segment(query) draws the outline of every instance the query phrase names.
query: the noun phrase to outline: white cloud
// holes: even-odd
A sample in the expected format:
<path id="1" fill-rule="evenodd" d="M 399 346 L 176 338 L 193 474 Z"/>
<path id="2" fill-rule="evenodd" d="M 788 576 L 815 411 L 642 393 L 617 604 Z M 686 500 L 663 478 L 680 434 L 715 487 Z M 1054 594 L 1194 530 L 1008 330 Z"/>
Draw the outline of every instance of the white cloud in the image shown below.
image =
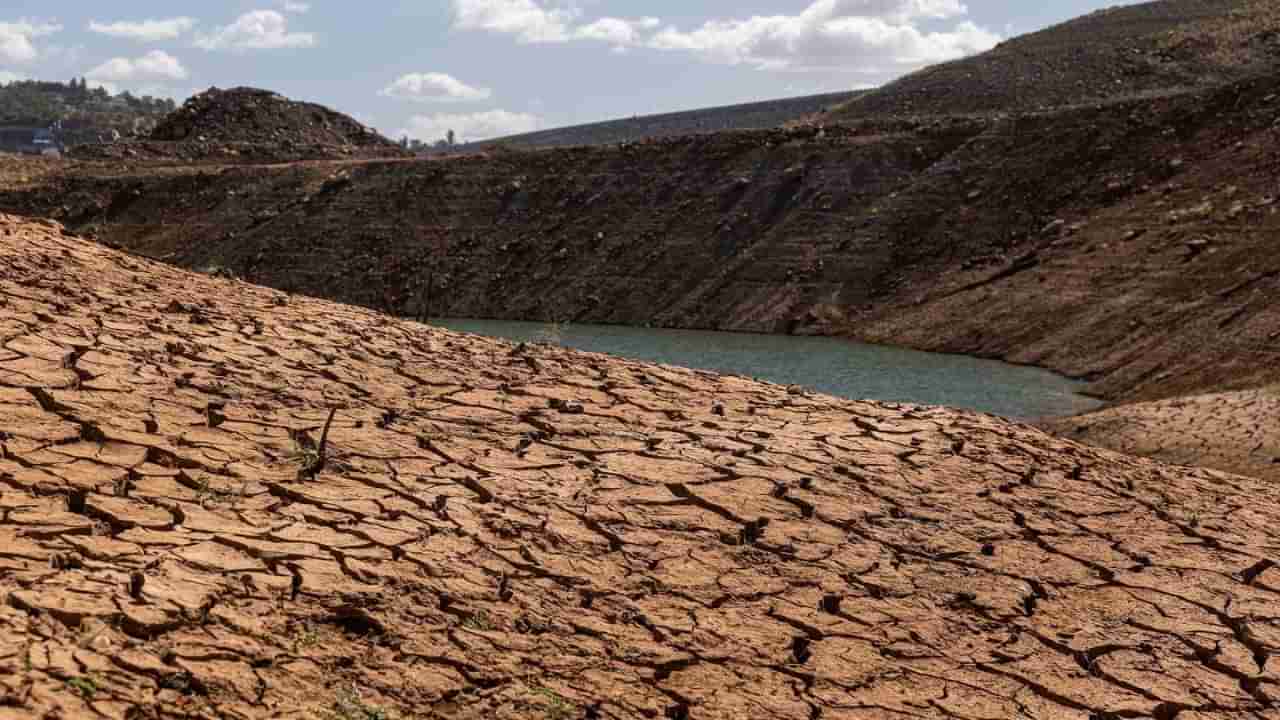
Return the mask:
<path id="1" fill-rule="evenodd" d="M 545 8 L 535 0 L 454 0 L 455 26 L 461 29 L 478 29 L 499 33 L 516 35 L 521 42 L 532 43 L 567 42 L 570 34 L 569 27 L 577 15 L 576 11 L 556 8 Z"/>
<path id="2" fill-rule="evenodd" d="M 471 86 L 447 74 L 434 73 L 413 73 L 404 75 L 378 93 L 382 96 L 424 102 L 469 102 L 487 100 L 493 95 L 490 89 Z"/>
<path id="3" fill-rule="evenodd" d="M 0 60 L 23 63 L 35 60 L 39 53 L 32 40 L 38 38 L 54 34 L 64 29 L 60 24 L 23 20 L 16 22 L 0 22 Z"/>
<path id="4" fill-rule="evenodd" d="M 962 0 L 814 0 L 798 14 L 709 20 L 697 28 L 683 30 L 673 26 L 662 28 L 656 18 L 626 19 L 606 16 L 589 22 L 580 20 L 581 11 L 551 6 L 547 0 L 453 0 L 455 27 L 513 35 L 522 43 L 564 43 L 577 40 L 609 43 L 617 53 L 640 47 L 663 51 L 692 51 L 709 61 L 775 70 L 852 71 L 871 73 L 898 73 L 910 67 L 952 59 L 990 49 L 1003 38 L 965 19 L 969 10 Z M 927 31 L 921 24 L 927 21 L 935 25 Z"/>
<path id="5" fill-rule="evenodd" d="M 282 3 L 282 7 L 285 12 L 297 14 L 305 14 L 311 10 L 311 4 L 307 2 L 303 2 L 295 0 L 284 0 Z"/>
<path id="6" fill-rule="evenodd" d="M 656 18 L 643 18 L 632 20 L 610 17 L 605 17 L 588 24 L 577 27 L 573 33 L 575 38 L 587 40 L 596 40 L 610 43 L 619 48 L 641 44 L 643 32 L 658 27 L 661 22 Z"/>
<path id="7" fill-rule="evenodd" d="M 95 33 L 143 42 L 152 42 L 175 39 L 188 32 L 196 25 L 196 21 L 189 17 L 177 17 L 165 19 L 150 19 L 139 21 L 121 21 L 102 23 L 91 19 L 87 29 Z"/>
<path id="8" fill-rule="evenodd" d="M 449 130 L 453 130 L 457 135 L 459 142 L 470 142 L 535 131 L 543 127 L 542 119 L 532 114 L 508 112 L 502 109 L 483 112 L 458 114 L 443 113 L 412 117 L 408 128 L 403 129 L 396 133 L 397 137 L 406 136 L 426 142 L 433 143 L 446 137 Z"/>
<path id="9" fill-rule="evenodd" d="M 88 80 L 103 83 L 114 83 L 140 81 L 157 81 L 182 80 L 188 78 L 188 73 L 178 59 L 161 50 L 156 50 L 137 58 L 127 58 L 121 57 L 113 58 L 90 70 L 85 76 Z"/>
<path id="10" fill-rule="evenodd" d="M 918 26 L 917 20 L 945 20 L 967 15 L 967 7 L 957 0 L 817 0 L 798 15 L 754 16 L 746 19 L 712 20 L 687 33 L 670 26 L 653 35 L 648 46 L 663 50 L 693 51 L 711 60 L 729 64 L 746 64 L 764 69 L 787 70 L 854 70 L 873 73 L 899 71 L 905 66 L 913 66 L 953 59 L 992 48 L 1002 37 L 965 20 L 945 30 L 925 31 Z"/>
<path id="11" fill-rule="evenodd" d="M 641 44 L 643 32 L 658 27 L 661 22 L 656 18 L 627 19 L 606 17 L 587 23 L 579 23 L 580 11 L 572 7 L 552 7 L 544 4 L 544 0 L 453 0 L 454 24 L 457 29 L 486 31 L 516 36 L 519 42 L 531 44 L 564 43 L 574 40 L 591 40 L 612 43 L 616 48 Z"/>
<path id="12" fill-rule="evenodd" d="M 196 46 L 208 50 L 226 50 L 241 51 L 246 50 L 314 47 L 317 38 L 311 33 L 289 31 L 287 18 L 276 10 L 257 10 L 243 14 L 229 25 L 218 28 L 212 33 L 201 33 L 197 35 Z"/>

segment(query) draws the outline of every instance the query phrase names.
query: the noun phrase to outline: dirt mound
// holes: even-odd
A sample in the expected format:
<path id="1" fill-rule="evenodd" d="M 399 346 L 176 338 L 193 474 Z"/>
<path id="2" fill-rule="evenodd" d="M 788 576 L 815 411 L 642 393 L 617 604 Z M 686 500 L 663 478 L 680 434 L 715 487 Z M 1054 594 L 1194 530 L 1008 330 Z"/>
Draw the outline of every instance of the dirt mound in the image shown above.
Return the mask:
<path id="1" fill-rule="evenodd" d="M 147 139 L 137 142 L 82 146 L 73 153 L 78 157 L 101 159 L 174 157 L 178 159 L 231 158 L 276 160 L 351 157 L 391 157 L 407 155 L 399 146 L 349 117 L 317 104 L 293 101 L 270 91 L 242 87 L 226 90 L 212 89 L 191 98 L 180 108 L 163 119 Z"/>
<path id="2" fill-rule="evenodd" d="M 150 140 L 176 142 L 202 138 L 214 142 L 278 143 L 283 142 L 324 145 L 385 146 L 391 143 L 353 119 L 317 104 L 296 102 L 270 91 L 241 87 L 227 90 L 212 89 L 191 98 L 180 108 L 166 117 L 150 135 Z"/>
<path id="3" fill-rule="evenodd" d="M 1280 7 L 1272 0 L 1161 0 L 1102 10 L 1056 26 L 1007 41 L 991 51 L 973 57 L 930 67 L 854 99 L 824 120 L 847 121 L 889 115 L 940 115 L 1024 112 L 1101 103 L 1210 87 L 1280 68 Z"/>
<path id="4" fill-rule="evenodd" d="M 1178 469 L 1077 446 L 991 417 L 940 409 L 847 402 L 739 379 L 466 337 L 346 307 L 188 273 L 64 237 L 54 225 L 0 217 L 0 710 L 0 717 L 258 717 L 649 718 L 1131 717 L 1246 718 L 1274 713 L 1280 692 L 1280 627 L 1274 620 L 1280 576 L 1273 560 L 1280 514 L 1270 485 L 1214 472 Z"/>

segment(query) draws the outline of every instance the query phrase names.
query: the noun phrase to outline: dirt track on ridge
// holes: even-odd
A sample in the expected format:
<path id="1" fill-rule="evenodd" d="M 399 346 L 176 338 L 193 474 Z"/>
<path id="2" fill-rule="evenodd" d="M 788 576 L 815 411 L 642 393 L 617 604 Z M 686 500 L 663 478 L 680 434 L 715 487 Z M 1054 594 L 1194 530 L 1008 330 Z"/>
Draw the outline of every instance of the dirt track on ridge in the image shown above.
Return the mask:
<path id="1" fill-rule="evenodd" d="M 0 717 L 606 718 L 1280 718 L 1280 571 L 1275 564 L 1280 513 L 1271 485 L 1210 471 L 1178 469 L 1087 448 L 987 416 L 942 409 L 847 402 L 739 379 L 457 335 L 362 310 L 191 274 L 66 237 L 54 226 L 0 219 Z M 321 453 L 322 428 L 333 408 L 337 414 Z"/>

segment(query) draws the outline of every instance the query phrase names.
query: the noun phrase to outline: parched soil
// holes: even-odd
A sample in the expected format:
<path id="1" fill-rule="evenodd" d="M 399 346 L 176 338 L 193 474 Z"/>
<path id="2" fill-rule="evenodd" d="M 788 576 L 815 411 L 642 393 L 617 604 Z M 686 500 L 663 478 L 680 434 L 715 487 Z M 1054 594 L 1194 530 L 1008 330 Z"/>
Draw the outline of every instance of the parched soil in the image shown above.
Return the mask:
<path id="1" fill-rule="evenodd" d="M 1273 562 L 1280 512 L 1269 484 L 1217 472 L 1176 468 L 1085 447 L 991 417 L 943 409 L 842 401 L 740 379 L 463 336 L 362 310 L 188 273 L 65 236 L 55 224 L 0 220 L 0 717 L 637 718 L 1229 718 L 1274 717 L 1280 692 L 1280 571 Z"/>
<path id="2" fill-rule="evenodd" d="M 1058 419 L 1044 423 L 1046 428 L 1078 441 L 1180 464 L 1208 466 L 1280 482 L 1280 387 L 1267 387 L 1262 389 L 1176 398 L 1158 402 L 1128 404 L 1078 417 Z"/>

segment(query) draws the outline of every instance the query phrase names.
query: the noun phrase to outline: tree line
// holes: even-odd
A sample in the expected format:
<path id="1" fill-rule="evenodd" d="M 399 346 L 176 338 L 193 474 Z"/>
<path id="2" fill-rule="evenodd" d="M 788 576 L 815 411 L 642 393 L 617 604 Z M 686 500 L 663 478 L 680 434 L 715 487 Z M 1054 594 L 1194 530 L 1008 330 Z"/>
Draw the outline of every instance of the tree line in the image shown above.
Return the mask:
<path id="1" fill-rule="evenodd" d="M 66 83 L 34 80 L 16 81 L 0 85 L 0 125 L 45 128 L 58 126 L 69 131 L 117 131 L 123 134 L 134 133 L 176 109 L 176 103 L 171 98 L 138 97 L 127 91 L 113 94 L 101 87 L 90 88 L 86 78 L 80 77 Z"/>

